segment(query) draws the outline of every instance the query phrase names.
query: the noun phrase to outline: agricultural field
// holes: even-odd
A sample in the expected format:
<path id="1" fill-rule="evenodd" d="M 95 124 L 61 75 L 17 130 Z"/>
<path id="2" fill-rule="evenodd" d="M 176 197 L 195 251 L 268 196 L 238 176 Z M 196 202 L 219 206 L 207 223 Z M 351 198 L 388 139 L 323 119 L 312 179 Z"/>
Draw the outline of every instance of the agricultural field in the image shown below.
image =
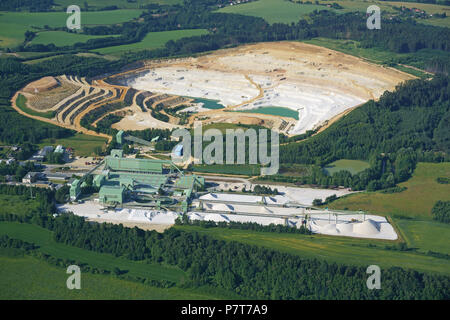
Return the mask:
<path id="1" fill-rule="evenodd" d="M 81 279 L 81 290 L 67 290 L 66 283 L 68 276 L 65 269 L 54 266 L 30 256 L 14 256 L 14 254 L 6 254 L 0 250 L 0 268 L 2 271 L 2 277 L 0 277 L 0 299 L 76 299 L 156 299 L 160 300 L 169 299 L 209 299 L 222 298 L 211 294 L 204 294 L 191 289 L 182 289 L 174 287 L 166 289 L 154 287 L 135 282 L 119 279 L 113 276 L 87 273 L 82 274 Z"/>
<path id="2" fill-rule="evenodd" d="M 418 248 L 446 254 L 450 254 L 450 225 L 434 221 L 425 221 L 409 219 L 404 219 L 394 218 L 395 223 L 401 231 L 403 236 L 409 247 L 414 248 Z"/>
<path id="3" fill-rule="evenodd" d="M 450 26 L 450 15 L 449 17 L 450 10 L 448 6 L 436 4 L 420 3 L 415 2 L 387 1 L 365 0 L 339 0 L 333 1 L 319 0 L 319 3 L 327 4 L 335 2 L 342 6 L 341 12 L 349 12 L 356 11 L 365 12 L 370 5 L 377 5 L 381 10 L 381 14 L 396 14 L 398 11 L 393 8 L 397 7 L 416 8 L 424 11 L 428 14 L 444 13 L 448 14 L 446 18 L 432 18 L 424 19 L 414 18 L 418 23 L 429 24 L 437 26 L 448 27 Z"/>
<path id="4" fill-rule="evenodd" d="M 0 222 L 0 235 L 7 234 L 10 238 L 19 239 L 28 242 L 33 243 L 38 246 L 40 251 L 56 258 L 79 261 L 93 267 L 101 269 L 110 270 L 115 267 L 125 271 L 126 269 L 128 275 L 132 276 L 158 280 L 167 280 L 179 283 L 188 276 L 180 269 L 176 267 L 153 263 L 138 262 L 114 256 L 110 254 L 95 252 L 67 245 L 57 242 L 53 238 L 53 233 L 48 230 L 32 224 L 5 222 Z"/>
<path id="5" fill-rule="evenodd" d="M 142 41 L 136 43 L 124 45 L 108 47 L 93 50 L 91 51 L 103 54 L 113 55 L 122 54 L 129 51 L 149 50 L 163 47 L 170 40 L 177 40 L 186 37 L 198 36 L 209 33 L 206 29 L 186 29 L 184 30 L 165 31 L 159 32 L 150 32 L 146 35 Z"/>
<path id="6" fill-rule="evenodd" d="M 352 175 L 356 174 L 370 167 L 369 163 L 365 161 L 357 160 L 340 159 L 329 164 L 324 167 L 324 171 L 329 175 L 333 175 L 335 172 L 339 172 L 340 171 L 345 170 L 349 171 Z"/>
<path id="7" fill-rule="evenodd" d="M 65 27 L 67 18 L 69 15 L 62 11 L 60 12 L 42 12 L 34 13 L 26 12 L 0 12 L 0 48 L 13 47 L 21 44 L 24 40 L 24 33 L 27 31 L 42 31 L 44 26 L 55 27 Z M 105 25 L 126 22 L 138 17 L 143 10 L 131 9 L 129 10 L 119 10 L 92 12 L 84 12 L 81 16 L 81 23 L 84 25 Z"/>
<path id="8" fill-rule="evenodd" d="M 396 242 L 384 240 L 372 240 L 318 235 L 310 236 L 306 235 L 231 229 L 225 228 L 205 228 L 193 226 L 175 226 L 175 228 L 179 228 L 186 231 L 193 231 L 212 236 L 218 239 L 229 241 L 236 241 L 252 245 L 261 246 L 271 249 L 298 255 L 306 258 L 323 259 L 332 262 L 366 266 L 372 264 L 376 264 L 383 267 L 399 266 L 403 268 L 418 270 L 426 272 L 436 272 L 450 274 L 450 260 L 425 255 L 432 243 L 423 242 L 420 240 L 414 243 L 417 250 L 402 251 L 396 250 L 387 250 L 386 246 L 390 247 L 395 246 Z M 446 246 L 440 249 L 448 251 L 448 241 Z"/>
<path id="9" fill-rule="evenodd" d="M 105 138 L 88 135 L 80 133 L 77 133 L 73 136 L 68 138 L 56 139 L 46 139 L 42 141 L 39 145 L 41 147 L 48 145 L 52 145 L 54 146 L 58 145 L 62 145 L 67 148 L 68 147 L 72 148 L 76 156 L 90 156 L 95 154 L 98 148 L 103 148 L 107 141 Z"/>
<path id="10" fill-rule="evenodd" d="M 137 0 L 132 2 L 123 0 L 87 0 L 83 1 L 79 0 L 54 0 L 56 10 L 59 6 L 61 9 L 73 4 L 79 5 L 82 11 L 85 7 L 85 3 L 87 3 L 89 10 L 96 10 L 110 6 L 116 6 L 121 9 L 138 9 L 144 6 L 149 4 L 170 5 L 181 4 L 183 0 Z"/>
<path id="11" fill-rule="evenodd" d="M 323 6 L 308 4 L 298 4 L 283 0 L 259 0 L 253 2 L 231 6 L 219 9 L 217 12 L 225 13 L 229 13 L 261 17 L 271 24 L 276 23 L 288 23 L 297 22 L 301 16 L 307 15 L 315 10 L 333 10 Z"/>
<path id="12" fill-rule="evenodd" d="M 399 186 L 408 188 L 406 190 L 398 193 L 386 194 L 379 192 L 366 192 L 350 195 L 337 200 L 330 204 L 329 207 L 334 209 L 365 210 L 373 213 L 411 217 L 427 220 L 431 220 L 431 210 L 433 206 L 438 200 L 442 200 L 446 201 L 450 200 L 450 185 L 437 183 L 435 178 L 442 177 L 450 177 L 450 163 L 447 162 L 443 163 L 418 163 L 417 167 L 414 172 L 412 178 L 405 182 L 399 184 Z"/>
<path id="13" fill-rule="evenodd" d="M 56 46 L 60 47 L 61 46 L 69 46 L 79 42 L 82 43 L 86 42 L 91 39 L 104 38 L 107 36 L 97 36 L 81 34 L 65 32 L 66 31 L 46 31 L 42 32 L 39 32 L 35 38 L 31 42 L 31 44 L 40 44 L 47 45 L 52 43 Z"/>
<path id="14" fill-rule="evenodd" d="M 414 63 L 417 61 L 423 61 L 429 58 L 440 56 L 444 58 L 450 58 L 450 54 L 444 54 L 441 52 L 436 50 L 424 49 L 418 51 L 413 54 L 406 53 L 402 54 L 391 52 L 377 48 L 363 48 L 358 41 L 348 40 L 343 40 L 319 38 L 314 38 L 314 39 L 303 41 L 306 43 L 312 44 L 324 47 L 358 57 L 362 58 L 370 62 L 378 64 L 387 65 L 400 59 L 411 60 L 411 62 L 414 66 L 399 65 L 399 64 L 392 66 L 399 70 L 413 75 L 419 77 L 427 77 L 428 75 L 424 72 L 415 68 L 423 69 L 423 65 Z"/>

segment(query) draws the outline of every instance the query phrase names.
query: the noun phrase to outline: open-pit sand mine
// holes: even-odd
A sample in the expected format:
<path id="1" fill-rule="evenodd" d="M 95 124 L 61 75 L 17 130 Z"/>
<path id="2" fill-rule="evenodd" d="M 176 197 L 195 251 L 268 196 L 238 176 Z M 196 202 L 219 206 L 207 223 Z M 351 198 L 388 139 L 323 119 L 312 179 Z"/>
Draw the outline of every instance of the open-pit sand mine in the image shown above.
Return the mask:
<path id="1" fill-rule="evenodd" d="M 63 75 L 56 77 L 45 77 L 29 84 L 13 96 L 12 105 L 20 113 L 33 118 L 89 134 L 111 139 L 111 137 L 93 130 L 104 117 L 111 114 L 123 116 L 122 120 L 113 124 L 113 128 L 124 130 L 141 130 L 149 128 L 171 129 L 190 126 L 196 119 L 205 123 L 227 123 L 260 125 L 288 135 L 300 134 L 313 129 L 323 129 L 353 108 L 370 99 L 377 99 L 385 90 L 393 90 L 397 84 L 415 77 L 394 69 L 370 63 L 358 58 L 324 48 L 299 42 L 273 42 L 248 45 L 230 49 L 219 50 L 213 53 L 193 58 L 151 61 L 145 61 L 143 68 L 109 76 L 105 79 L 88 79 L 70 75 Z M 32 115 L 15 105 L 19 93 L 27 98 L 26 107 L 35 111 Z M 210 109 L 212 105 L 205 105 L 201 99 L 211 99 L 215 108 L 222 105 L 223 109 Z M 177 115 L 188 111 L 192 112 L 186 121 Z M 38 112 L 52 112 L 53 116 L 45 115 Z M 82 125 L 84 118 L 89 126 Z M 175 111 L 170 109 L 183 106 Z"/>
<path id="2" fill-rule="evenodd" d="M 287 134 L 299 134 L 325 125 L 327 121 L 370 99 L 377 99 L 384 91 L 393 89 L 399 83 L 415 77 L 394 69 L 370 63 L 355 57 L 317 46 L 298 42 L 272 42 L 243 46 L 231 49 L 219 50 L 214 53 L 194 58 L 171 60 L 149 64 L 148 72 L 130 80 L 127 84 L 135 89 L 184 96 L 217 100 L 227 109 L 201 111 L 192 116 L 190 120 L 199 119 L 206 123 L 217 122 L 248 123 L 265 125 Z M 292 118 L 254 113 L 228 112 L 226 111 L 241 111 L 270 106 L 289 108 L 298 112 L 298 121 Z M 124 123 L 131 123 L 125 117 Z"/>

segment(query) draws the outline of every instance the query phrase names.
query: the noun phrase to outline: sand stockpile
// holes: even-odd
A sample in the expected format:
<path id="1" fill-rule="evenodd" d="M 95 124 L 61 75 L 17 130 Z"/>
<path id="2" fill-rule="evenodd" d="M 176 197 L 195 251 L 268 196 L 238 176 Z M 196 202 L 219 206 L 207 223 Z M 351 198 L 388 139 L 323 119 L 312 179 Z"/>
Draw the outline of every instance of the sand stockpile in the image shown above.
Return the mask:
<path id="1" fill-rule="evenodd" d="M 28 84 L 23 90 L 24 92 L 33 93 L 43 92 L 49 90 L 50 90 L 59 86 L 59 82 L 54 77 L 48 76 L 49 77 L 44 77 L 40 79 Z"/>
<path id="2" fill-rule="evenodd" d="M 370 219 L 368 219 L 363 222 L 359 223 L 355 223 L 353 226 L 353 232 L 364 235 L 374 235 L 378 233 L 380 228 L 378 223 Z"/>

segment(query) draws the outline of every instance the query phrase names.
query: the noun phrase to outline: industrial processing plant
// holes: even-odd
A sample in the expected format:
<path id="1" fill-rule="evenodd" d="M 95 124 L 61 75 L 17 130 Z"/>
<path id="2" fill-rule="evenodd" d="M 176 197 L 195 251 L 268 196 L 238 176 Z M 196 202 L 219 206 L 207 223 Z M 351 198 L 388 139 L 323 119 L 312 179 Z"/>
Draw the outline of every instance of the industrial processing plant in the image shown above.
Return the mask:
<path id="1" fill-rule="evenodd" d="M 204 178 L 194 175 L 185 175 L 172 161 L 164 160 L 125 158 L 121 149 L 112 149 L 111 154 L 81 178 L 73 181 L 70 190 L 70 198 L 73 202 L 78 199 L 81 193 L 81 188 L 87 185 L 85 179 L 103 165 L 101 173 L 95 175 L 93 179 L 93 186 L 99 189 L 99 203 L 105 207 L 131 207 L 135 206 L 151 208 L 158 210 L 162 209 L 187 212 L 193 193 L 193 191 L 204 190 Z M 124 140 L 122 131 L 117 134 L 117 140 L 119 144 Z"/>

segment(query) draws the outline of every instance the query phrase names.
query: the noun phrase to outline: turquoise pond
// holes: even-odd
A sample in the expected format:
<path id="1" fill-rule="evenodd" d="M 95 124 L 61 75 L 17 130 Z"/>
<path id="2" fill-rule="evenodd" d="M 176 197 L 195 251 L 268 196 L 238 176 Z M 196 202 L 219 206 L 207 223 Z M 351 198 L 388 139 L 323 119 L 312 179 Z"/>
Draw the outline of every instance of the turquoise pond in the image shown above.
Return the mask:
<path id="1" fill-rule="evenodd" d="M 203 103 L 203 107 L 209 109 L 223 109 L 224 107 L 223 105 L 219 103 L 219 100 L 215 100 L 202 98 L 190 97 L 186 97 L 189 98 L 194 99 L 193 103 Z"/>
<path id="2" fill-rule="evenodd" d="M 297 120 L 299 119 L 298 115 L 298 111 L 283 107 L 270 106 L 266 107 L 261 107 L 256 109 L 248 110 L 240 110 L 235 112 L 256 113 L 280 116 L 292 118 Z"/>

